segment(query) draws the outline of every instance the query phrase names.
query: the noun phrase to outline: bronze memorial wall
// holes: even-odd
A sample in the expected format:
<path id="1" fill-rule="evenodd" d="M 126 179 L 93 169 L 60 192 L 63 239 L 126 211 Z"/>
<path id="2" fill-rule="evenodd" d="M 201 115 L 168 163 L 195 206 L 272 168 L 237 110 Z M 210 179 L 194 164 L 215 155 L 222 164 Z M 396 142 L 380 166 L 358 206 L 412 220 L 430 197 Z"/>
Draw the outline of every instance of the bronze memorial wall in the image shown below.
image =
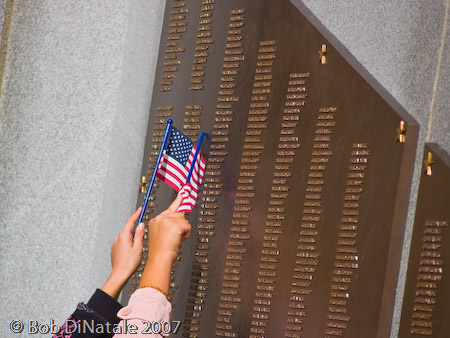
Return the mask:
<path id="1" fill-rule="evenodd" d="M 418 128 L 417 124 L 298 0 L 167 0 L 147 138 L 138 205 L 142 204 L 162 139 L 167 119 L 172 117 L 175 126 L 196 141 L 201 130 L 208 133 L 209 147 L 204 147 L 208 160 L 203 186 L 193 213 L 188 216 L 193 228 L 189 239 L 184 242 L 172 271 L 170 294 L 173 307 L 173 319 L 183 321 L 177 337 L 389 337 Z M 157 182 L 152 193 L 146 220 L 165 209 L 176 194 L 171 188 Z M 125 299 L 137 287 L 145 261 L 144 253 L 144 261 L 126 288 Z"/>
<path id="2" fill-rule="evenodd" d="M 450 156 L 446 153 L 436 144 L 430 143 L 425 146 L 423 166 L 416 211 L 415 221 L 408 266 L 407 280 L 401 319 L 399 338 L 414 337 L 437 337 L 442 338 L 450 336 L 450 322 L 447 317 L 450 312 L 450 278 L 448 274 L 450 261 L 450 251 L 448 245 L 450 238 L 449 228 L 450 222 Z"/>

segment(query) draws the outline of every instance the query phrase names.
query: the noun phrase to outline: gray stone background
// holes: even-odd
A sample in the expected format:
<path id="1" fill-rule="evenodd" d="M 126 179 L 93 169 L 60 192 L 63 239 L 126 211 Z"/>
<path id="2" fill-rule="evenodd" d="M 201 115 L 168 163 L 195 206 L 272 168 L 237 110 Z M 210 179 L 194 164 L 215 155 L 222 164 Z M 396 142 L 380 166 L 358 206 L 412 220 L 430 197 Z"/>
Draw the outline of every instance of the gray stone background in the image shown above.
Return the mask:
<path id="1" fill-rule="evenodd" d="M 0 277 L 0 337 L 17 337 L 8 328 L 12 319 L 34 319 L 48 324 L 50 317 L 60 324 L 73 312 L 78 302 L 87 301 L 94 290 L 104 282 L 110 270 L 109 255 L 110 245 L 135 207 L 158 50 L 165 2 L 161 0 L 87 0 L 79 1 L 57 0 L 15 0 L 14 11 L 0 111 Z"/>
<path id="2" fill-rule="evenodd" d="M 46 324 L 51 317 L 59 324 L 71 313 L 78 302 L 87 300 L 96 287 L 100 286 L 109 273 L 109 252 L 110 244 L 135 206 L 155 69 L 165 0 L 86 0 L 80 1 L 58 0 L 15 0 L 5 76 L 0 102 L 0 274 L 0 337 L 29 336 L 14 334 L 8 328 L 12 319 L 33 319 Z M 420 132 L 395 311 L 392 338 L 397 337 L 401 306 L 424 143 L 437 142 L 450 154 L 450 33 L 448 26 L 450 0 L 421 1 L 417 0 L 304 0 L 305 4 L 379 82 L 393 95 L 420 124 Z M 2 22 L 6 0 L 0 0 Z"/>

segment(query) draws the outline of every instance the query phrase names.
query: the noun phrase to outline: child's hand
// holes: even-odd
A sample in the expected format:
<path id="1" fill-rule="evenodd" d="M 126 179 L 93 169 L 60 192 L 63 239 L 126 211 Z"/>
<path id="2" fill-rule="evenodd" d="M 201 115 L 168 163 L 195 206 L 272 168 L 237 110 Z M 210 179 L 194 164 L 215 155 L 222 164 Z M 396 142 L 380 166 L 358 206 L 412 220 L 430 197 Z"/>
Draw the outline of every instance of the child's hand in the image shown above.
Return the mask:
<path id="1" fill-rule="evenodd" d="M 182 202 L 182 197 L 179 195 L 173 202 L 166 211 L 155 217 L 150 221 L 148 230 L 149 240 L 149 253 L 148 257 L 139 286 L 142 287 L 151 286 L 163 291 L 167 295 L 169 287 L 170 275 L 170 270 L 173 262 L 176 258 L 182 241 L 188 238 L 191 230 L 191 226 L 183 214 L 177 211 Z"/>
<path id="2" fill-rule="evenodd" d="M 122 231 L 118 237 L 116 237 L 111 247 L 111 258 L 112 270 L 110 275 L 104 285 L 101 289 L 112 297 L 116 299 L 130 277 L 136 270 L 142 258 L 143 240 L 145 229 L 143 222 L 136 228 L 134 240 L 133 239 L 133 229 L 139 217 L 142 208 L 139 208 L 127 221 Z"/>
<path id="3" fill-rule="evenodd" d="M 150 220 L 148 229 L 149 245 L 149 260 L 151 257 L 170 258 L 172 261 L 176 259 L 181 242 L 189 237 L 191 229 L 191 226 L 185 217 L 183 213 L 177 211 L 182 202 L 183 198 L 179 195 L 166 210 Z"/>

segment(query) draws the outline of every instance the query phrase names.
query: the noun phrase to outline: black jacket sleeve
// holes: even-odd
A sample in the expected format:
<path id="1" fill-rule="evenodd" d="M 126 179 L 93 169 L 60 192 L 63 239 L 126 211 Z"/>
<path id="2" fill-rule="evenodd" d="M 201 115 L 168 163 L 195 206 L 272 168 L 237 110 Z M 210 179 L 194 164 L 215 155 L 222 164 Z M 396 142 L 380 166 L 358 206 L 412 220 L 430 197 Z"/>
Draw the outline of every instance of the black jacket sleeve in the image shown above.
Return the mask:
<path id="1" fill-rule="evenodd" d="M 118 311 L 122 308 L 122 305 L 101 290 L 97 289 L 87 304 L 79 303 L 75 311 L 66 321 L 58 333 L 53 336 L 53 338 L 111 338 L 114 334 L 113 329 L 115 324 L 119 324 L 120 320 L 116 315 Z"/>

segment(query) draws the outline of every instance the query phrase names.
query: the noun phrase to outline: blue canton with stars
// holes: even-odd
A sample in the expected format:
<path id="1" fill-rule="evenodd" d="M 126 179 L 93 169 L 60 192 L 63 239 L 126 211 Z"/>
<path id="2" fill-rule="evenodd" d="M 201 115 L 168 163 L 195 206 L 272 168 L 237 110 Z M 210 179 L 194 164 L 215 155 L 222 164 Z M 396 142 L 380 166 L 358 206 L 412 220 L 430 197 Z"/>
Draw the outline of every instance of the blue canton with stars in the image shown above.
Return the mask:
<path id="1" fill-rule="evenodd" d="M 193 147 L 193 142 L 181 132 L 177 128 L 172 127 L 171 134 L 166 151 L 167 154 L 178 161 L 182 166 L 185 166 L 190 154 Z"/>

